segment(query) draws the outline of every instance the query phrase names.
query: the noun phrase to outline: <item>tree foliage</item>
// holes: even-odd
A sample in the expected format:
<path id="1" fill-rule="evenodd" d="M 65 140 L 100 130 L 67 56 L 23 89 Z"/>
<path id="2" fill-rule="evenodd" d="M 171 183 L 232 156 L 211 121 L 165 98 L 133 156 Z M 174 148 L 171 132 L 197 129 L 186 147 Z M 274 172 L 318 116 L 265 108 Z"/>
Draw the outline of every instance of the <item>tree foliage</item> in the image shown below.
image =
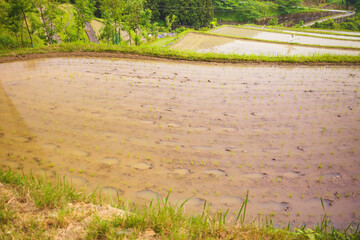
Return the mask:
<path id="1" fill-rule="evenodd" d="M 316 22 L 312 27 L 312 28 L 331 29 L 343 30 L 360 31 L 360 16 L 358 16 L 356 17 L 347 19 L 346 21 L 339 23 L 337 23 L 333 20 L 335 19 L 328 19 L 324 21 L 320 22 Z"/>
<path id="2" fill-rule="evenodd" d="M 128 0 L 126 6 L 126 13 L 124 17 L 124 23 L 130 37 L 130 42 L 131 40 L 131 33 L 134 33 L 134 41 L 137 46 L 138 44 L 139 46 L 141 37 L 139 35 L 142 33 L 146 32 L 145 30 L 150 28 L 151 26 L 151 10 L 147 9 L 144 8 L 144 5 L 145 1 L 143 0 Z"/>
<path id="3" fill-rule="evenodd" d="M 29 14 L 35 11 L 35 6 L 33 0 L 6 0 L 1 2 L 1 11 L 5 14 L 1 18 L 1 22 L 6 25 L 6 28 L 13 33 L 16 37 L 18 39 L 20 33 L 21 42 L 24 46 L 24 42 L 23 29 L 25 28 L 28 34 L 31 45 L 33 45 L 33 41 L 32 32 L 33 32 L 29 23 Z"/>
<path id="4" fill-rule="evenodd" d="M 124 0 L 101 0 L 100 5 L 101 15 L 105 21 L 105 25 L 102 30 L 101 37 L 101 39 L 107 42 L 110 42 L 115 43 L 115 34 L 120 31 L 121 28 L 124 21 L 125 2 Z"/>
<path id="5" fill-rule="evenodd" d="M 76 14 L 75 18 L 77 31 L 77 37 L 79 38 L 83 34 L 85 27 L 86 22 L 90 22 L 93 17 L 93 16 L 95 9 L 94 4 L 95 4 L 93 0 L 75 0 L 75 2 L 74 6 L 76 10 Z"/>
<path id="6" fill-rule="evenodd" d="M 278 8 L 280 14 L 283 15 L 292 13 L 297 12 L 297 9 L 301 6 L 302 0 L 277 0 Z"/>
<path id="7" fill-rule="evenodd" d="M 46 0 L 35 0 L 35 5 L 39 12 L 40 12 L 40 16 L 42 23 L 42 28 L 38 27 L 39 31 L 40 37 L 41 38 L 45 39 L 48 44 L 51 44 L 55 42 L 54 40 L 54 36 L 56 32 L 54 21 L 56 18 L 56 13 L 57 3 L 56 1 Z"/>
<path id="8" fill-rule="evenodd" d="M 167 16 L 177 15 L 176 24 L 188 26 L 196 28 L 204 27 L 208 27 L 214 16 L 214 8 L 212 0 L 148 0 L 146 6 L 148 9 L 152 10 L 153 16 L 152 20 L 160 20 L 165 22 Z"/>

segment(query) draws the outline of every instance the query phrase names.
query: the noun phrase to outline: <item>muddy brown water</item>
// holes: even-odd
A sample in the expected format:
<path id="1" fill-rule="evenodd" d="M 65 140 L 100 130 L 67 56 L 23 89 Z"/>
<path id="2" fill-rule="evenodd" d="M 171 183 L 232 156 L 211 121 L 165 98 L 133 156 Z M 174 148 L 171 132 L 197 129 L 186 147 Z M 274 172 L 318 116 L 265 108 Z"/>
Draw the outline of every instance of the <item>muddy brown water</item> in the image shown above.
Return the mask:
<path id="1" fill-rule="evenodd" d="M 0 166 L 5 169 L 10 168 L 27 172 L 31 169 L 37 175 L 45 174 L 51 179 L 56 179 L 56 173 L 80 187 L 86 187 L 89 191 L 95 187 L 103 187 L 103 194 L 114 198 L 118 195 L 123 199 L 145 203 L 158 194 L 164 197 L 171 188 L 170 201 L 177 202 L 193 197 L 185 206 L 187 211 L 191 210 L 201 211 L 205 200 L 213 211 L 230 209 L 230 217 L 234 219 L 249 189 L 247 220 L 262 219 L 268 216 L 280 225 L 311 225 L 319 222 L 323 214 L 320 199 L 324 199 L 326 211 L 336 226 L 343 227 L 352 222 L 359 222 L 360 196 L 359 182 L 360 172 L 360 97 L 360 72 L 358 66 L 296 67 L 173 63 L 150 61 L 80 58 L 52 58 L 0 64 Z"/>
<path id="2" fill-rule="evenodd" d="M 250 38 L 264 40 L 285 42 L 289 42 L 293 41 L 295 43 L 305 44 L 312 45 L 329 46 L 346 47 L 351 47 L 360 48 L 360 41 L 337 40 L 335 39 L 321 38 L 308 36 L 296 35 L 296 31 L 294 37 L 295 38 L 291 38 L 291 33 L 280 33 L 263 31 L 259 30 L 249 29 L 234 27 L 223 27 L 212 31 L 214 33 L 235 36 Z M 358 37 L 357 40 L 360 40 Z"/>

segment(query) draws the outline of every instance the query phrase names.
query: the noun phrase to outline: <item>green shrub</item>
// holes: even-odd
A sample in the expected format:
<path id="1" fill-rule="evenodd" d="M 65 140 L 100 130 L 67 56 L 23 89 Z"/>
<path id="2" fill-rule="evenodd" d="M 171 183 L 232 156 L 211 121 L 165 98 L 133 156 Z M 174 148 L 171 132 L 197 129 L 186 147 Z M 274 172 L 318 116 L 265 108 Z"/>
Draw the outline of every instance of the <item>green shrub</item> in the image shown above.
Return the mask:
<path id="1" fill-rule="evenodd" d="M 16 40 L 12 37 L 8 35 L 0 34 L 0 49 L 11 49 L 19 47 L 19 45 Z"/>
<path id="2" fill-rule="evenodd" d="M 273 19 L 272 17 L 268 23 L 268 25 L 277 25 L 278 23 L 278 18 L 274 17 Z"/>
<path id="3" fill-rule="evenodd" d="M 347 21 L 339 23 L 335 23 L 333 19 L 328 19 L 322 22 L 317 22 L 311 27 L 313 28 L 332 29 L 347 30 L 356 31 L 360 31 L 360 17 L 358 16 L 354 18 L 349 18 Z"/>
<path id="4" fill-rule="evenodd" d="M 179 34 L 180 33 L 185 31 L 188 29 L 185 27 L 178 27 L 180 28 L 176 28 L 175 31 L 175 32 Z"/>

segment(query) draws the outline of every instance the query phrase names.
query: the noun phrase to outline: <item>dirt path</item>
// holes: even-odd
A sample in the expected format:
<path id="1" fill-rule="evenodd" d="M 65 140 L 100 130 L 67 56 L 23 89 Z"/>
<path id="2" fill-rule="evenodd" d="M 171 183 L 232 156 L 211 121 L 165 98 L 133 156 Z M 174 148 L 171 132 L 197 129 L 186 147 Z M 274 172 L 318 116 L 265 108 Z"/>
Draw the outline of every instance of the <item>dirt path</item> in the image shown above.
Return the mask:
<path id="1" fill-rule="evenodd" d="M 66 7 L 70 15 L 70 16 L 67 23 L 65 28 L 69 26 L 73 17 L 73 12 L 71 8 L 72 7 Z"/>
<path id="2" fill-rule="evenodd" d="M 89 22 L 86 22 L 85 27 L 85 31 L 87 35 L 90 42 L 93 43 L 99 43 L 98 38 L 97 40 L 96 34 L 94 30 Z"/>

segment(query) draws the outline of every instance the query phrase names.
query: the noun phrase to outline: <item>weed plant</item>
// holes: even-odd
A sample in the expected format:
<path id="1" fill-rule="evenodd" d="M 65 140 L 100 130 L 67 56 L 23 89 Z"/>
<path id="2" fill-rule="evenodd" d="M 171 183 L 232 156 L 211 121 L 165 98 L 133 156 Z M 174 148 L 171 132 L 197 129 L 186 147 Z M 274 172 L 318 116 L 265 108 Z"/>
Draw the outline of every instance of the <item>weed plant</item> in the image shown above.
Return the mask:
<path id="1" fill-rule="evenodd" d="M 99 239 L 144 238 L 148 234 L 157 239 L 257 239 L 360 239 L 359 227 L 351 224 L 344 230 L 340 231 L 331 226 L 330 220 L 325 211 L 325 207 L 322 199 L 320 199 L 324 214 L 320 223 L 312 228 L 303 227 L 291 229 L 289 224 L 283 228 L 275 227 L 271 218 L 277 214 L 274 212 L 267 216 L 265 221 L 258 223 L 245 221 L 246 213 L 249 197 L 248 190 L 244 201 L 234 220 L 229 215 L 229 210 L 221 211 L 211 215 L 209 204 L 205 200 L 202 212 L 198 214 L 187 212 L 186 205 L 191 198 L 173 205 L 169 202 L 170 190 L 165 198 L 156 197 L 147 206 L 143 206 L 122 201 L 118 193 L 116 202 L 111 201 L 111 207 L 124 210 L 124 214 L 109 218 L 102 218 L 96 211 L 92 213 L 91 218 L 84 231 L 86 239 Z M 55 183 L 48 182 L 45 177 L 41 178 L 34 177 L 31 173 L 27 175 L 14 172 L 10 170 L 6 171 L 0 170 L 0 182 L 10 189 L 21 202 L 32 201 L 38 209 L 33 212 L 34 218 L 24 220 L 19 214 L 20 209 L 12 208 L 11 200 L 7 200 L 5 196 L 0 197 L 0 239 L 15 238 L 41 239 L 49 238 L 48 232 L 55 233 L 57 229 L 65 229 L 73 223 L 68 219 L 79 219 L 73 211 L 68 207 L 68 203 L 87 202 L 93 204 L 105 203 L 101 196 L 101 191 L 94 190 L 91 194 L 87 195 L 76 190 L 63 179 L 58 178 Z M 56 224 L 47 225 L 36 218 L 36 214 L 45 214 L 46 209 L 52 209 L 58 213 L 52 215 L 52 221 Z"/>

